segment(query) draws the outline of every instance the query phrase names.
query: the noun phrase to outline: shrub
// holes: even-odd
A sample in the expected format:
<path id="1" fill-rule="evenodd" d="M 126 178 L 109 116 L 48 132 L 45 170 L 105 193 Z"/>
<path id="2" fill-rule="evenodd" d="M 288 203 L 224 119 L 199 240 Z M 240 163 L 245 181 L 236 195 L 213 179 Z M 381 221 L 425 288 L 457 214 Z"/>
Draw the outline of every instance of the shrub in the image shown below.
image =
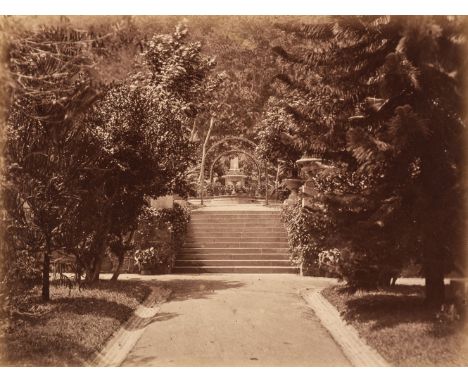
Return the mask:
<path id="1" fill-rule="evenodd" d="M 136 249 L 135 254 L 135 261 L 140 267 L 144 264 L 150 266 L 154 272 L 161 273 L 169 273 L 173 266 L 176 254 L 180 249 L 183 243 L 188 223 L 190 219 L 190 213 L 189 209 L 178 204 L 174 204 L 173 208 L 158 209 L 150 207 L 145 208 L 139 219 L 138 230 L 135 235 L 134 244 Z"/>
<path id="2" fill-rule="evenodd" d="M 155 216 L 156 224 L 160 227 L 166 227 L 171 234 L 171 242 L 173 246 L 176 250 L 180 249 L 184 240 L 187 227 L 190 220 L 190 211 L 188 208 L 175 203 L 173 209 L 161 209 L 157 210 Z"/>
<path id="3" fill-rule="evenodd" d="M 136 265 L 140 271 L 144 269 L 149 270 L 153 273 L 166 273 L 170 270 L 172 266 L 173 256 L 172 249 L 168 243 L 161 243 L 158 246 L 145 249 L 136 249 L 134 258 Z"/>
<path id="4" fill-rule="evenodd" d="M 396 280 L 400 273 L 401 267 L 396 264 L 393 264 L 391 260 L 382 256 L 375 256 L 375 254 L 348 248 L 344 248 L 339 252 L 341 253 L 337 265 L 337 270 L 340 278 L 345 280 L 351 291 L 360 289 L 367 290 L 374 289 L 380 287 L 389 286 L 391 282 Z"/>
<path id="5" fill-rule="evenodd" d="M 299 201 L 296 205 L 283 205 L 282 216 L 288 235 L 288 241 L 291 252 L 291 261 L 301 266 L 304 275 L 337 277 L 345 281 L 351 290 L 370 289 L 390 285 L 400 274 L 402 267 L 400 259 L 386 243 L 375 243 L 376 248 L 372 251 L 354 246 L 336 234 L 335 225 L 326 207 L 314 209 L 303 207 Z"/>
<path id="6" fill-rule="evenodd" d="M 333 227 L 332 222 L 325 211 L 312 210 L 306 207 L 302 207 L 300 202 L 293 205 L 287 205 L 283 206 L 282 215 L 282 219 L 285 225 L 288 236 L 288 241 L 291 252 L 291 260 L 295 263 L 301 265 L 304 274 L 315 275 L 328 275 L 325 269 L 321 269 L 318 262 L 320 253 L 328 249 L 327 244 L 329 232 Z"/>
<path id="7" fill-rule="evenodd" d="M 335 248 L 331 248 L 333 249 L 324 250 L 319 253 L 318 256 L 317 262 L 319 270 L 325 273 L 330 276 L 339 276 L 339 266 L 341 258 L 342 258 L 340 249 Z"/>

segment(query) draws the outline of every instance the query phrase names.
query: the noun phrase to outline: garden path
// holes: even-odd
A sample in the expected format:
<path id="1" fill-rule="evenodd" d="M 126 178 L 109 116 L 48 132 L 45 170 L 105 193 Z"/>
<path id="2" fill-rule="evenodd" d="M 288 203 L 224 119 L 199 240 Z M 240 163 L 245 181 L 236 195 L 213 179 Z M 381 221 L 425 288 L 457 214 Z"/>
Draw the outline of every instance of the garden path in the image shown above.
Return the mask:
<path id="1" fill-rule="evenodd" d="M 172 295 L 147 327 L 139 340 L 123 362 L 123 366 L 350 366 L 349 362 L 341 350 L 300 295 L 300 291 L 329 285 L 332 281 L 320 278 L 305 278 L 295 275 L 282 274 L 278 275 L 206 274 L 200 275 L 172 275 L 144 277 L 158 285 L 172 290 Z"/>

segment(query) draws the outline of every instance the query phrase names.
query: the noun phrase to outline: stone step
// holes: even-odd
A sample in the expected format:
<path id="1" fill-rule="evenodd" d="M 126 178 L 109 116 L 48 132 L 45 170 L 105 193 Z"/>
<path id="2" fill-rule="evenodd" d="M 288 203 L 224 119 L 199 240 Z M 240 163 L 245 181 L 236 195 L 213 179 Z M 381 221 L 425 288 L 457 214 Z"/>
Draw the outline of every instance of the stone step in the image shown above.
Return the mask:
<path id="1" fill-rule="evenodd" d="M 252 222 L 282 222 L 279 218 L 274 217 L 254 216 L 239 216 L 235 215 L 229 216 L 228 215 L 224 216 L 216 216 L 204 215 L 202 216 L 192 216 L 190 221 L 194 223 L 213 222 L 222 222 L 220 223 L 229 222 L 237 222 L 241 223 L 243 222 L 247 223 Z"/>
<path id="2" fill-rule="evenodd" d="M 266 217 L 281 218 L 281 212 L 277 211 L 269 212 L 271 211 L 201 211 L 199 212 L 192 212 L 191 217 L 213 216 L 217 217 L 236 216 L 240 217 L 243 216 L 245 217 L 250 216 Z"/>
<path id="3" fill-rule="evenodd" d="M 290 274 L 295 274 L 299 273 L 298 268 L 290 266 L 289 267 L 271 266 L 199 266 L 177 267 L 172 268 L 174 273 L 234 273 L 257 274 L 268 274 L 272 273 L 283 274 L 287 273 Z"/>
<path id="4" fill-rule="evenodd" d="M 220 238 L 231 239 L 231 241 L 248 239 L 251 240 L 268 241 L 268 239 L 277 239 L 275 238 L 287 239 L 287 236 L 285 232 L 253 232 L 255 233 L 248 232 L 244 232 L 236 234 L 235 232 L 221 232 L 214 233 L 198 233 L 188 232 L 186 236 L 186 241 L 190 241 L 215 239 Z"/>
<path id="5" fill-rule="evenodd" d="M 248 216 L 269 217 L 276 217 L 281 218 L 281 212 L 277 211 L 272 212 L 268 211 L 201 211 L 199 212 L 192 212 L 191 217 L 210 216 L 218 216 L 222 217 L 231 216 Z"/>
<path id="6" fill-rule="evenodd" d="M 201 227 L 205 228 L 216 227 L 221 226 L 219 227 L 230 228 L 228 227 L 237 228 L 247 227 L 254 228 L 252 227 L 265 228 L 270 228 L 285 229 L 283 224 L 279 221 L 264 220 L 252 219 L 251 221 L 229 220 L 223 220 L 215 221 L 217 220 L 197 221 L 191 221 L 188 226 L 188 228 L 193 227 Z"/>
<path id="7" fill-rule="evenodd" d="M 280 211 L 217 211 L 195 210 L 192 214 L 188 229 L 186 240 L 173 269 L 173 273 L 298 273 L 298 268 L 291 265 L 288 247 L 286 231 L 281 221 Z"/>
<path id="8" fill-rule="evenodd" d="M 246 196 L 240 196 L 222 195 L 222 196 L 218 195 L 213 197 L 204 197 L 204 203 L 208 206 L 212 206 L 235 205 L 240 205 L 238 204 L 249 205 L 246 207 L 254 206 L 263 205 L 265 202 L 264 198 L 260 197 Z M 200 199 L 194 199 L 190 198 L 189 201 L 192 204 L 197 206 L 200 205 Z M 273 207 L 273 204 L 270 200 L 270 203 Z M 251 211 L 250 209 L 245 211 Z M 201 211 L 206 211 L 205 209 Z"/>
<path id="9" fill-rule="evenodd" d="M 284 267 L 286 266 L 290 266 L 290 260 L 236 260 L 204 260 L 206 259 L 198 260 L 200 259 L 194 260 L 178 259 L 175 263 L 176 268 L 177 267 L 202 266 L 221 266 L 225 267 L 230 266 L 280 266 Z"/>
<path id="10" fill-rule="evenodd" d="M 195 223 L 190 223 L 189 227 L 193 227 L 207 229 L 211 229 L 215 228 L 220 229 L 230 228 L 234 229 L 242 229 L 257 228 L 261 229 L 265 228 L 272 229 L 284 229 L 284 227 L 281 223 L 275 222 L 268 222 L 266 223 L 262 222 L 240 223 L 234 222 L 230 223 L 222 222 L 224 223 L 218 222 L 199 222 Z"/>
<path id="11" fill-rule="evenodd" d="M 196 215 L 191 215 L 190 220 L 191 221 L 217 220 L 223 220 L 227 221 L 234 220 L 249 220 L 256 219 L 254 220 L 277 221 L 281 221 L 281 217 L 272 215 L 217 215 L 200 214 Z"/>
<path id="12" fill-rule="evenodd" d="M 250 254 L 237 254 L 217 253 L 209 254 L 203 253 L 198 254 L 194 253 L 192 254 L 182 254 L 177 257 L 177 260 L 240 260 L 289 260 L 289 254 L 264 254 L 260 253 Z"/>
<path id="13" fill-rule="evenodd" d="M 200 227 L 196 225 L 188 225 L 187 233 L 199 234 L 215 232 L 221 232 L 241 234 L 246 233 L 286 233 L 284 227 L 231 227 L 229 226 L 219 227 L 219 225 L 214 225 L 212 228 Z"/>
<path id="14" fill-rule="evenodd" d="M 263 237 L 242 237 L 244 238 L 229 236 L 231 237 L 223 237 L 221 236 L 215 237 L 214 236 L 202 238 L 201 237 L 191 238 L 187 237 L 184 246 L 192 246 L 197 243 L 205 245 L 207 244 L 224 243 L 238 243 L 240 247 L 242 243 L 287 243 L 287 238 L 278 236 Z"/>
<path id="15" fill-rule="evenodd" d="M 281 215 L 281 211 L 280 209 L 272 208 L 273 209 L 265 210 L 216 210 L 196 209 L 192 210 L 191 214 L 193 215 L 206 214 L 221 215 L 232 214 L 236 214 L 240 215 L 244 214 L 269 215 L 269 214 L 276 215 Z"/>
<path id="16" fill-rule="evenodd" d="M 183 248 L 212 248 L 216 244 L 221 248 L 262 248 L 262 249 L 283 247 L 286 251 L 288 250 L 286 242 L 262 241 L 263 242 L 258 241 L 250 242 L 243 241 L 227 242 L 204 242 L 199 241 L 195 242 L 188 242 L 184 243 Z"/>
<path id="17" fill-rule="evenodd" d="M 258 229 L 254 230 L 252 227 L 247 227 L 239 229 L 235 228 L 233 229 L 229 229 L 222 227 L 215 228 L 210 228 L 209 230 L 196 228 L 189 228 L 187 231 L 187 235 L 206 236 L 218 236 L 218 234 L 225 234 L 237 237 L 247 234 L 254 236 L 256 235 L 261 236 L 265 235 L 268 236 L 273 236 L 283 234 L 283 236 L 286 235 L 286 231 L 277 228 L 275 229 Z"/>
<path id="18" fill-rule="evenodd" d="M 210 247 L 191 247 L 187 248 L 182 248 L 181 253 L 184 254 L 283 254 L 288 255 L 288 248 L 280 248 L 276 247 L 272 248 L 262 248 L 256 247 L 246 248 L 244 247 L 238 248 L 216 247 L 218 248 Z"/>

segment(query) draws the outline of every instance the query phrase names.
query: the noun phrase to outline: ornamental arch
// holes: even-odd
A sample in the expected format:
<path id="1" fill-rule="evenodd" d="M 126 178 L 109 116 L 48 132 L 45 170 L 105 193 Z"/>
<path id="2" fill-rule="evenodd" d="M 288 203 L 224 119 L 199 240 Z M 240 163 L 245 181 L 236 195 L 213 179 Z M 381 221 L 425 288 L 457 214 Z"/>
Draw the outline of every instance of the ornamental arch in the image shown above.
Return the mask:
<path id="1" fill-rule="evenodd" d="M 229 153 L 242 153 L 249 157 L 255 164 L 258 170 L 259 184 L 261 183 L 262 166 L 265 173 L 265 200 L 268 205 L 268 164 L 265 162 L 260 163 L 253 153 L 257 146 L 254 142 L 249 139 L 243 137 L 229 136 L 216 142 L 207 149 L 203 149 L 200 167 L 199 185 L 200 189 L 200 197 L 201 205 L 203 205 L 203 201 L 205 181 L 205 164 L 208 157 L 214 153 L 215 149 L 226 143 L 230 143 L 245 144 L 251 147 L 252 153 L 246 150 L 238 147 L 234 147 L 226 150 L 222 153 L 215 157 L 210 166 L 210 184 L 212 181 L 212 173 L 214 165 L 218 160 Z"/>
<path id="2" fill-rule="evenodd" d="M 224 151 L 217 156 L 215 158 L 211 163 L 210 167 L 209 176 L 209 181 L 211 185 L 213 182 L 213 169 L 216 163 L 222 158 L 229 155 L 236 154 L 240 153 L 246 155 L 253 162 L 257 169 L 258 179 L 258 184 L 261 184 L 261 166 L 257 159 L 250 153 L 244 150 L 238 149 L 239 148 L 236 148 L 225 151 Z"/>

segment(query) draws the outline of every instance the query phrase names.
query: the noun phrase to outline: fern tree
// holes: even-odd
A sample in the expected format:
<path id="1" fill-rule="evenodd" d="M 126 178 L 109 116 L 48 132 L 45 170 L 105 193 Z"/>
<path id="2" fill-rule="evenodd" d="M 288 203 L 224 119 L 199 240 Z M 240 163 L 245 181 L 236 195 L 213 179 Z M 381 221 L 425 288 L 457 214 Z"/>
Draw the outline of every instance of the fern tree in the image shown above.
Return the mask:
<path id="1" fill-rule="evenodd" d="M 301 43 L 301 51 L 292 54 L 280 48 L 274 49 L 281 57 L 283 71 L 279 87 L 290 99 L 299 94 L 301 102 L 289 102 L 284 106 L 299 120 L 295 137 L 298 145 L 309 151 L 320 152 L 337 161 L 337 173 L 354 187 L 328 192 L 327 203 L 339 224 L 336 234 L 353 255 L 347 258 L 352 264 L 371 263 L 364 274 L 376 273 L 380 264 L 400 264 L 411 256 L 421 262 L 426 282 L 426 295 L 428 302 L 439 304 L 444 300 L 444 274 L 461 266 L 461 242 L 463 230 L 463 189 L 462 178 L 464 122 L 462 88 L 466 65 L 463 19 L 446 17 L 393 17 L 368 17 L 336 18 L 322 24 L 282 26 Z M 358 286 L 364 275 L 348 272 L 346 276 Z"/>

